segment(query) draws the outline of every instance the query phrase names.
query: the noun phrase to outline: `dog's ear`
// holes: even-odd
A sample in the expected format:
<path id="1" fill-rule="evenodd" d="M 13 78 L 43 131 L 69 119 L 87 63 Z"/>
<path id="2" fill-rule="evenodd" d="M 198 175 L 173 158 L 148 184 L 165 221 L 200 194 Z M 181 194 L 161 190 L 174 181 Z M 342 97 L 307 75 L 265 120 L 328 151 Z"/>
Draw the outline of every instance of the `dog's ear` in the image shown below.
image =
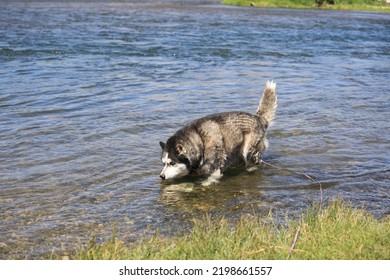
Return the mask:
<path id="1" fill-rule="evenodd" d="M 164 150 L 166 145 L 164 142 L 160 141 L 159 143 L 161 148 L 163 149 L 161 150 Z"/>
<path id="2" fill-rule="evenodd" d="M 183 155 L 186 151 L 185 147 L 181 144 L 177 144 L 176 146 L 177 152 L 178 150 L 179 155 Z"/>

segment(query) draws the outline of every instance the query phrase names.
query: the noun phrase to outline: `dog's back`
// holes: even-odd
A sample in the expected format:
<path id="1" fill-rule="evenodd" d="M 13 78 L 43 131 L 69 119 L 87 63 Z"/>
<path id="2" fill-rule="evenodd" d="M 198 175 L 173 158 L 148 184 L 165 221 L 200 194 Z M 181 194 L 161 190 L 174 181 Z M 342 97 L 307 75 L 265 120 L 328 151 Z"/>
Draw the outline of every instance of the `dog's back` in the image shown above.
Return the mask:
<path id="1" fill-rule="evenodd" d="M 197 120 L 189 126 L 196 130 L 202 140 L 203 148 L 203 154 L 204 162 L 202 166 L 197 172 L 201 174 L 211 174 L 215 168 L 220 168 L 222 173 L 229 166 L 241 164 L 248 164 L 250 160 L 248 157 L 249 148 L 254 145 L 260 147 L 261 140 L 265 134 L 267 124 L 264 118 L 244 112 L 228 112 L 224 113 L 212 115 Z M 265 148 L 264 146 L 261 150 Z"/>

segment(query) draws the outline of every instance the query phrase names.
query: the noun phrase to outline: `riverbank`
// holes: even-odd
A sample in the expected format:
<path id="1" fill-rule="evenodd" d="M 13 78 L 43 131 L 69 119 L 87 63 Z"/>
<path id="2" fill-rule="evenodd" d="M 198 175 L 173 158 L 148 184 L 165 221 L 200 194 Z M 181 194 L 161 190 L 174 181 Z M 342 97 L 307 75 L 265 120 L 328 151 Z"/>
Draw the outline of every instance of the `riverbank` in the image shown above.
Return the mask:
<path id="1" fill-rule="evenodd" d="M 277 225 L 275 218 L 270 215 L 266 217 L 254 216 L 244 216 L 234 223 L 225 218 L 211 218 L 207 216 L 202 219 L 194 221 L 192 230 L 188 234 L 168 237 L 156 233 L 154 236 L 142 239 L 135 243 L 128 243 L 116 237 L 103 244 L 97 244 L 94 239 L 84 248 L 75 253 L 54 255 L 50 257 L 61 259 L 101 259 L 105 260 L 122 259 L 263 259 L 390 259 L 388 248 L 390 243 L 390 218 L 379 221 L 363 210 L 356 209 L 337 200 L 321 210 L 316 206 L 312 207 L 297 220 L 287 219 L 283 226 Z"/>
<path id="2" fill-rule="evenodd" d="M 261 7 L 274 8 L 287 8 L 310 9 L 321 9 L 344 10 L 372 11 L 377 12 L 390 12 L 390 5 L 384 0 L 336 0 L 338 1 L 330 0 L 220 0 L 224 4 L 230 5 L 247 6 Z"/>

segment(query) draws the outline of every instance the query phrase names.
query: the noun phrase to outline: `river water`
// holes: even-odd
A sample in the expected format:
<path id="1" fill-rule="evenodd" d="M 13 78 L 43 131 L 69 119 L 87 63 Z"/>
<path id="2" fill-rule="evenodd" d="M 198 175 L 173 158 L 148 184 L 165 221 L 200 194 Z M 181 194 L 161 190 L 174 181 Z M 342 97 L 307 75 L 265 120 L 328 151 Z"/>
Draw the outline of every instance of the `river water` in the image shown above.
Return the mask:
<path id="1" fill-rule="evenodd" d="M 340 198 L 348 200 L 356 207 L 364 207 L 379 219 L 389 214 L 390 158 L 390 82 L 390 15 L 374 13 L 306 10 L 266 9 L 224 6 L 215 1 L 125 1 L 113 3 L 93 2 L 67 2 L 1 3 L 0 26 L 0 259 L 46 258 L 53 252 L 73 250 L 85 245 L 91 239 L 106 240 L 114 232 L 131 241 L 160 230 L 162 234 L 174 234 L 187 228 L 193 219 L 206 215 L 223 215 L 233 219 L 245 214 L 258 213 L 265 216 L 271 211 L 278 215 L 301 212 L 314 201 L 320 201 L 320 185 L 289 171 L 263 167 L 255 171 L 231 170 L 217 186 L 203 187 L 193 178 L 187 182 L 162 184 L 158 175 L 161 169 L 159 140 L 164 141 L 180 127 L 195 118 L 213 113 L 234 110 L 255 112 L 265 82 L 272 79 L 278 83 L 279 103 L 275 124 L 268 131 L 270 146 L 263 158 L 268 162 L 290 170 L 304 172 L 321 182 L 325 201 Z"/>

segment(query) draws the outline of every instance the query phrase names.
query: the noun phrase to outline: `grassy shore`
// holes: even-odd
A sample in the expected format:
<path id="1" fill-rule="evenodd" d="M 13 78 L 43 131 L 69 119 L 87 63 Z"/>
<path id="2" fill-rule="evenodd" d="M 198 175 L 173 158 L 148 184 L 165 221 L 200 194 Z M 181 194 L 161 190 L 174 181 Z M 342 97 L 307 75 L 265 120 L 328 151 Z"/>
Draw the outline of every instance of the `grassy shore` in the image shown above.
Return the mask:
<path id="1" fill-rule="evenodd" d="M 259 0 L 222 0 L 222 4 L 245 6 L 265 7 L 274 8 L 284 8 L 315 9 L 319 8 L 322 9 L 349 10 L 372 11 L 379 12 L 390 12 L 390 5 L 386 4 L 385 0 L 334 0 L 334 4 L 330 4 L 325 0 Z M 321 5 L 317 4 L 322 1 Z"/>
<path id="2" fill-rule="evenodd" d="M 213 259 L 343 259 L 390 259 L 390 218 L 379 221 L 363 210 L 355 209 L 339 201 L 331 203 L 320 211 L 317 206 L 311 208 L 297 220 L 289 220 L 283 225 L 276 225 L 275 220 L 271 215 L 264 217 L 257 216 L 253 217 L 244 216 L 239 221 L 232 223 L 226 218 L 212 219 L 206 215 L 203 219 L 194 221 L 193 229 L 186 234 L 175 236 L 162 236 L 157 233 L 155 235 L 130 244 L 126 243 L 119 238 L 113 237 L 110 241 L 103 244 L 98 244 L 93 241 L 79 251 L 65 257 L 72 259 L 101 259 L 105 260 L 120 259 L 176 259 L 183 260 L 190 259 L 194 260 Z M 57 255 L 52 257 L 62 259 L 65 255 Z"/>

